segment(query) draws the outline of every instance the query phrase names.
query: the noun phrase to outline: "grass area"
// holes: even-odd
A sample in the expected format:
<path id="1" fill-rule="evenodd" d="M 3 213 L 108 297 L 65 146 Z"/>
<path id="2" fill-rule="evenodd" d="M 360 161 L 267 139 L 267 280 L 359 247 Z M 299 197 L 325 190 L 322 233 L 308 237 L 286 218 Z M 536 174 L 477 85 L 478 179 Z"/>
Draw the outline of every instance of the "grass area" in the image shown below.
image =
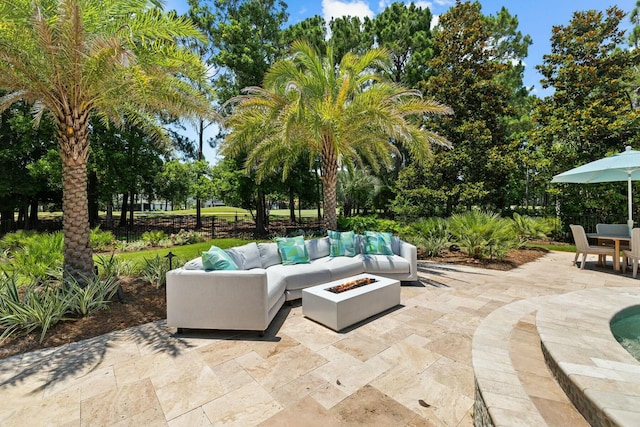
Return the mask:
<path id="1" fill-rule="evenodd" d="M 250 212 L 247 210 L 230 206 L 217 206 L 213 207 L 201 208 L 201 214 L 204 216 L 234 216 L 236 215 L 241 216 L 245 215 L 250 216 Z M 142 214 L 171 215 L 196 215 L 196 209 L 194 208 L 190 209 L 168 211 L 140 212 L 136 212 L 136 214 Z"/>
<path id="2" fill-rule="evenodd" d="M 226 238 L 224 239 L 216 239 L 205 242 L 181 246 L 176 246 L 168 248 L 157 248 L 141 251 L 119 253 L 115 255 L 122 260 L 137 264 L 141 263 L 144 258 L 150 259 L 157 257 L 165 257 L 170 251 L 182 261 L 187 261 L 200 256 L 203 251 L 207 251 L 212 245 L 225 249 L 245 244 L 249 242 L 248 240 L 233 238 Z M 111 254 L 99 254 L 95 256 L 109 257 Z M 174 267 L 177 265 L 174 261 Z"/>
<path id="3" fill-rule="evenodd" d="M 295 213 L 297 218 L 299 214 L 302 218 L 306 218 L 317 219 L 317 209 L 304 209 L 300 211 L 296 210 Z M 285 218 L 289 218 L 290 213 L 288 209 L 272 209 L 269 214 L 271 218 L 278 217 Z"/>
<path id="4" fill-rule="evenodd" d="M 563 244 L 548 244 L 536 243 L 534 244 L 529 244 L 525 245 L 528 247 L 537 248 L 543 248 L 549 250 L 565 252 L 575 252 L 576 248 L 575 245 Z"/>
<path id="5" fill-rule="evenodd" d="M 231 206 L 214 206 L 200 209 L 203 216 L 219 216 L 223 217 L 248 216 L 252 216 L 248 210 Z M 173 216 L 196 215 L 196 208 L 191 209 L 186 209 L 167 211 L 135 211 L 134 216 Z M 300 211 L 296 210 L 296 216 L 300 215 L 303 218 L 317 218 L 317 209 L 304 209 Z M 270 211 L 271 218 L 289 218 L 289 209 L 274 209 Z M 62 212 L 39 212 L 39 218 L 44 219 L 51 219 L 62 217 Z M 100 211 L 99 214 L 103 218 L 107 213 Z M 114 218 L 119 216 L 119 212 L 114 212 Z"/>

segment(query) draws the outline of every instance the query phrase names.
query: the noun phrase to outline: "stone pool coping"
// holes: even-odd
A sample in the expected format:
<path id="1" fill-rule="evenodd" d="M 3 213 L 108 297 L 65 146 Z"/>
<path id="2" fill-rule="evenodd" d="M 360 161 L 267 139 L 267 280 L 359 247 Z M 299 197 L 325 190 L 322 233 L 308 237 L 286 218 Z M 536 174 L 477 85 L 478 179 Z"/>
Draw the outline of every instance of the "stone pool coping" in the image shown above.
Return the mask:
<path id="1" fill-rule="evenodd" d="M 570 293 L 553 297 L 538 311 L 536 322 L 547 364 L 574 405 L 591 425 L 604 425 L 637 426 L 640 419 L 640 363 L 617 342 L 610 329 L 610 321 L 620 311 L 640 304 L 640 288 L 599 288 Z"/>
<path id="2" fill-rule="evenodd" d="M 475 332 L 472 345 L 473 366 L 476 380 L 475 425 L 546 425 L 544 418 L 523 386 L 513 365 L 509 349 L 511 337 L 515 327 L 522 319 L 535 314 L 535 322 L 546 364 L 570 400 L 586 420 L 593 425 L 636 426 L 640 417 L 640 363 L 627 352 L 615 339 L 610 329 L 610 320 L 619 312 L 629 307 L 640 304 L 640 288 L 620 287 L 609 287 L 581 290 L 560 295 L 536 297 L 515 302 L 502 307 L 486 317 Z"/>

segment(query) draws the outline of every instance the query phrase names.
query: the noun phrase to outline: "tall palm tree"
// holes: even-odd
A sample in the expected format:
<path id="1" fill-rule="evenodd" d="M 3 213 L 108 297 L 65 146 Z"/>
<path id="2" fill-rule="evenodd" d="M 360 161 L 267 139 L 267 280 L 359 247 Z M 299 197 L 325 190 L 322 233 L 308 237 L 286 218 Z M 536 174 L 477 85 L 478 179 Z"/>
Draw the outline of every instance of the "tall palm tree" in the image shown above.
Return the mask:
<path id="1" fill-rule="evenodd" d="M 340 166 L 349 163 L 360 165 L 367 164 L 376 171 L 391 164 L 393 154 L 400 155 L 392 141 L 403 143 L 417 161 L 426 161 L 431 143 L 450 146 L 447 140 L 425 129 L 422 120 L 426 114 L 451 114 L 451 108 L 436 102 L 423 99 L 419 91 L 407 89 L 385 79 L 373 69 L 387 69 L 391 63 L 389 53 L 383 49 L 373 49 L 360 55 L 347 53 L 336 67 L 330 51 L 323 58 L 306 42 L 298 41 L 293 43 L 291 56 L 274 64 L 266 74 L 263 87 L 245 88 L 244 94 L 231 100 L 232 112 L 225 122 L 231 131 L 220 148 L 223 155 L 247 154 L 246 168 L 256 168 L 258 180 L 269 175 L 270 171 L 282 169 L 284 179 L 303 155 L 311 161 L 320 158 L 326 228 L 335 229 L 337 224 L 336 209 L 337 172 Z"/>
<path id="2" fill-rule="evenodd" d="M 205 84 L 204 68 L 200 58 L 175 41 L 181 38 L 201 36 L 187 20 L 162 12 L 157 1 L 141 0 L 5 0 L 0 3 L 0 87 L 9 93 L 0 99 L 0 112 L 19 99 L 35 104 L 36 122 L 43 113 L 51 114 L 57 127 L 57 143 L 63 166 L 63 219 L 65 274 L 81 280 L 93 274 L 93 267 L 87 201 L 87 165 L 90 144 L 88 128 L 90 115 L 95 114 L 105 122 L 128 123 L 140 126 L 159 136 L 163 135 L 157 113 L 179 116 L 183 114 L 207 114 L 210 105 L 196 83 Z"/>

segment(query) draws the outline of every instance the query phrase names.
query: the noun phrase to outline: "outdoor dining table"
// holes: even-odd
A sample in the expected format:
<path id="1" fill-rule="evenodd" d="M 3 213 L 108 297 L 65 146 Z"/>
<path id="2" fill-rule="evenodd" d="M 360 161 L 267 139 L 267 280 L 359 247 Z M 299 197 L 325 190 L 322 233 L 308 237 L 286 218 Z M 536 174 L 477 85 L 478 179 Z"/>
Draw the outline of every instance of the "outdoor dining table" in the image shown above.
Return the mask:
<path id="1" fill-rule="evenodd" d="M 604 240 L 608 240 L 613 241 L 616 256 L 613 257 L 614 271 L 620 271 L 620 246 L 621 242 L 630 242 L 631 238 L 627 235 L 616 235 L 608 234 L 590 233 L 586 233 L 586 237 L 597 239 L 599 243 Z"/>

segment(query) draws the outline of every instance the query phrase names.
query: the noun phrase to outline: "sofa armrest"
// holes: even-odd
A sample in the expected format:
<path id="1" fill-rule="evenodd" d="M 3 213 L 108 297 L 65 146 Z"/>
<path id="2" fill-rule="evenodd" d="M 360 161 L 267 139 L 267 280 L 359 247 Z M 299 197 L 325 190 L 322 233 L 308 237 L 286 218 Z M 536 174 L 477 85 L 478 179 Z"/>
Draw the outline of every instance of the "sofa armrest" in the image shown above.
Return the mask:
<path id="1" fill-rule="evenodd" d="M 418 280 L 417 271 L 417 249 L 415 245 L 409 243 L 399 239 L 398 244 L 398 253 L 396 254 L 409 261 L 410 265 L 410 270 L 411 280 Z"/>
<path id="2" fill-rule="evenodd" d="M 166 285 L 167 307 L 167 325 L 180 328 L 251 330 L 263 331 L 269 326 L 267 277 L 265 269 L 229 271 L 186 270 L 179 268 L 168 272 Z"/>

